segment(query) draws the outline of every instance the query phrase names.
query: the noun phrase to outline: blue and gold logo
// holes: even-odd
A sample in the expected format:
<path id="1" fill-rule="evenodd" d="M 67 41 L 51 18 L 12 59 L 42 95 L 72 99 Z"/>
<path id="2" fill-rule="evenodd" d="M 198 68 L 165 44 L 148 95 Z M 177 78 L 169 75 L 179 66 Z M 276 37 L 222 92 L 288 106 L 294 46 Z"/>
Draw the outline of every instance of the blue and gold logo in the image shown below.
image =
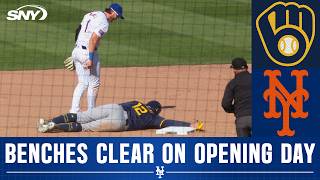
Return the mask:
<path id="1" fill-rule="evenodd" d="M 315 37 L 316 21 L 315 13 L 309 6 L 305 5 L 300 5 L 294 2 L 290 2 L 286 3 L 282 2 L 276 2 L 269 7 L 265 10 L 257 17 L 256 22 L 256 27 L 265 51 L 269 58 L 275 63 L 281 66 L 289 67 L 297 65 L 303 61 L 307 55 L 311 47 Z"/>

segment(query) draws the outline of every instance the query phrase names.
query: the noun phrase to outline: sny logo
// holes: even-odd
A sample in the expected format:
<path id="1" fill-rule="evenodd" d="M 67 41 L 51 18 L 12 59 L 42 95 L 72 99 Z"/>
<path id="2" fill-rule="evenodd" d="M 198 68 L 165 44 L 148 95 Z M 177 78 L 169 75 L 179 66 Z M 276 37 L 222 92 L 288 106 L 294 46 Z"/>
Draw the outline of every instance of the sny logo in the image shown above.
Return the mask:
<path id="1" fill-rule="evenodd" d="M 37 16 L 42 12 L 42 16 L 37 20 L 45 20 L 48 14 L 47 12 L 42 6 L 38 5 L 25 5 L 20 7 L 15 10 L 12 10 L 8 11 L 7 16 L 7 20 L 13 21 L 14 20 L 21 20 L 22 18 L 25 20 L 30 20 L 31 17 L 31 20 L 36 20 Z M 31 8 L 34 9 L 39 9 L 37 10 L 31 10 Z"/>
<path id="2" fill-rule="evenodd" d="M 256 22 L 256 27 L 264 49 L 269 58 L 275 63 L 279 65 L 288 67 L 297 65 L 303 61 L 307 55 L 311 47 L 315 37 L 316 25 L 316 20 L 314 11 L 306 5 L 300 5 L 294 2 L 290 2 L 286 3 L 282 2 L 276 2 L 269 7 L 265 10 L 257 17 Z"/>
<path id="3" fill-rule="evenodd" d="M 303 111 L 303 103 L 309 99 L 309 95 L 308 91 L 303 88 L 303 78 L 309 74 L 306 70 L 293 70 L 290 75 L 296 77 L 296 90 L 290 94 L 284 86 L 276 77 L 281 76 L 281 72 L 278 70 L 265 70 L 264 75 L 269 77 L 269 89 L 266 90 L 263 95 L 265 101 L 269 101 L 269 111 L 264 113 L 264 117 L 269 119 L 272 118 L 281 118 L 281 112 L 277 112 L 277 99 L 281 103 L 282 107 L 282 116 L 283 120 L 282 125 L 282 129 L 276 132 L 280 136 L 294 136 L 295 131 L 290 128 L 290 114 L 292 118 L 308 118 L 308 112 Z M 291 106 L 295 111 L 294 113 L 289 110 Z"/>

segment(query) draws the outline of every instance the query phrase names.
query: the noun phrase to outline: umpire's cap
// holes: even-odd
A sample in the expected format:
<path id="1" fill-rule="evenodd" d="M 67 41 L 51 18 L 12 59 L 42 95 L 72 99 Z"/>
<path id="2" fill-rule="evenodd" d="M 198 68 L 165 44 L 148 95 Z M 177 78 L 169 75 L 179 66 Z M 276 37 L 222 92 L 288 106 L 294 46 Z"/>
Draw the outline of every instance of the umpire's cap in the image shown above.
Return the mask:
<path id="1" fill-rule="evenodd" d="M 123 14 L 122 6 L 118 3 L 114 3 L 110 5 L 109 8 L 117 14 L 117 17 L 121 17 L 119 18 L 124 19 Z"/>
<path id="2" fill-rule="evenodd" d="M 242 58 L 235 58 L 232 60 L 232 64 L 231 64 L 230 68 L 236 69 L 237 70 L 244 69 L 248 68 L 246 60 Z"/>
<path id="3" fill-rule="evenodd" d="M 154 100 L 150 101 L 145 105 L 156 115 L 158 115 L 161 111 L 162 107 L 160 103 L 158 101 Z"/>

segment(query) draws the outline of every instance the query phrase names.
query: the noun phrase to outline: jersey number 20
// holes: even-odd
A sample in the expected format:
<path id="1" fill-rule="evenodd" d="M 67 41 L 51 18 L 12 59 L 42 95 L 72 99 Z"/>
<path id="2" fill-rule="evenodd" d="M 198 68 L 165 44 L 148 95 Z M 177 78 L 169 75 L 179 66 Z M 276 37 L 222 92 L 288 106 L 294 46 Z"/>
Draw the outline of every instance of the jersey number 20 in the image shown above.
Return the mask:
<path id="1" fill-rule="evenodd" d="M 136 104 L 138 105 L 132 106 L 132 107 L 135 111 L 138 116 L 141 116 L 139 115 L 144 114 L 148 112 L 148 109 L 140 103 Z"/>

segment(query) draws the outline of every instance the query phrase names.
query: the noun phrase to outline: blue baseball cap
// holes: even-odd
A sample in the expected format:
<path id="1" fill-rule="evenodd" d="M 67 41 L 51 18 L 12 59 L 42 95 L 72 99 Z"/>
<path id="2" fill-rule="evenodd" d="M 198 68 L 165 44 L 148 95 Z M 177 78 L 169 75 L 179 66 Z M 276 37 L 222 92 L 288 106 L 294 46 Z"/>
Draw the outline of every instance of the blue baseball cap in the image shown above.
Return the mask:
<path id="1" fill-rule="evenodd" d="M 122 6 L 121 5 L 117 3 L 114 3 L 110 5 L 109 8 L 114 11 L 117 15 L 119 17 L 122 19 L 124 19 L 123 14 L 122 16 L 123 11 L 122 10 Z"/>

